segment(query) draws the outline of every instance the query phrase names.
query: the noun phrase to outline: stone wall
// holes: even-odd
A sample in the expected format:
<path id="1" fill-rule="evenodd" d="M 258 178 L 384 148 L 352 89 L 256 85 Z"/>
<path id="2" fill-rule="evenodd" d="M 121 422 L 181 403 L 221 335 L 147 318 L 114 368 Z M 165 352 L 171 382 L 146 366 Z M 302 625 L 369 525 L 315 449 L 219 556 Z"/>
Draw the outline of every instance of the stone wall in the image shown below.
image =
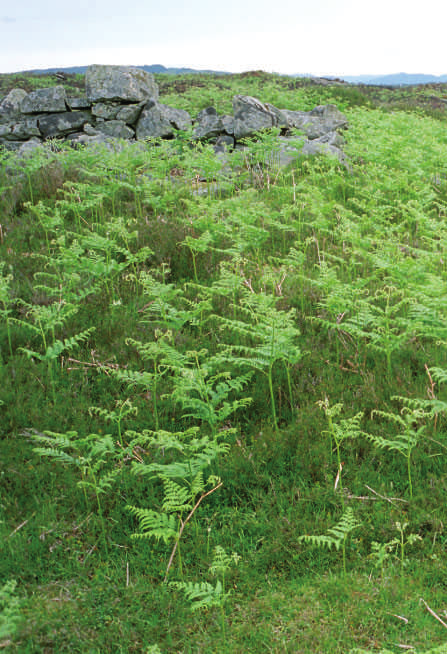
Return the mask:
<path id="1" fill-rule="evenodd" d="M 186 111 L 168 106 L 159 102 L 158 87 L 152 74 L 138 68 L 94 65 L 88 68 L 85 77 L 85 95 L 81 97 L 68 97 L 63 86 L 41 89 L 28 93 L 20 89 L 14 89 L 0 102 L 0 145 L 10 150 L 21 150 L 33 147 L 48 139 L 62 139 L 76 145 L 112 141 L 119 138 L 131 141 L 158 138 L 173 138 L 178 131 L 191 129 L 193 138 L 210 141 L 218 148 L 235 147 L 241 140 L 267 128 L 278 127 L 284 139 L 294 127 L 303 133 L 303 152 L 311 154 L 323 151 L 342 158 L 340 147 L 343 141 L 339 131 L 347 127 L 346 117 L 333 105 L 318 106 L 310 112 L 282 110 L 249 96 L 238 95 L 233 98 L 233 115 L 219 115 L 213 106 L 201 111 L 194 120 Z"/>

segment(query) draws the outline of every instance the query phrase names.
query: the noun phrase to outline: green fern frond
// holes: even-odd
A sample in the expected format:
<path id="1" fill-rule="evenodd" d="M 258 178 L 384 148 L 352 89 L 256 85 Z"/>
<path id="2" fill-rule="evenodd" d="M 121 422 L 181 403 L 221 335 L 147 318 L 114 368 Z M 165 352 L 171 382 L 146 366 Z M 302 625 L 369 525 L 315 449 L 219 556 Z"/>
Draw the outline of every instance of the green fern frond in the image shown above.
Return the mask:
<path id="1" fill-rule="evenodd" d="M 337 540 L 330 536 L 324 535 L 303 535 L 298 538 L 298 542 L 302 542 L 309 543 L 318 547 L 326 547 L 330 550 L 334 546 L 338 550 L 342 542 Z"/>
<path id="2" fill-rule="evenodd" d="M 47 457 L 64 464 L 74 465 L 78 465 L 78 458 L 74 457 L 62 450 L 50 447 L 46 448 L 42 447 L 33 448 L 33 451 L 41 456 Z"/>
<path id="3" fill-rule="evenodd" d="M 207 582 L 172 582 L 168 585 L 183 591 L 187 600 L 191 602 L 191 610 L 194 611 L 201 609 L 207 609 L 215 606 L 222 607 L 230 593 L 224 593 L 223 587 L 221 582 L 218 579 L 215 586 Z"/>
<path id="4" fill-rule="evenodd" d="M 191 499 L 191 494 L 186 486 L 181 486 L 169 478 L 163 478 L 164 492 L 164 497 L 162 506 L 163 510 L 169 513 L 178 512 L 182 513 L 191 510 L 192 506 Z"/>
<path id="5" fill-rule="evenodd" d="M 161 539 L 167 544 L 171 541 L 177 539 L 177 518 L 174 514 L 169 515 L 148 509 L 144 509 L 128 505 L 127 504 L 126 509 L 138 518 L 141 533 L 132 534 L 132 538 L 139 538 L 154 537 L 157 541 Z"/>
<path id="6" fill-rule="evenodd" d="M 333 527 L 327 530 L 328 534 L 332 535 L 334 539 L 341 543 L 347 536 L 350 533 L 355 529 L 361 526 L 361 523 L 355 518 L 353 510 L 349 507 L 348 507 L 343 514 L 339 522 Z"/>
<path id="7" fill-rule="evenodd" d="M 190 491 L 190 496 L 193 498 L 203 493 L 205 488 L 205 484 L 202 470 L 200 470 L 194 478 L 191 484 Z"/>
<path id="8" fill-rule="evenodd" d="M 325 535 L 303 535 L 298 538 L 298 542 L 308 542 L 319 547 L 326 547 L 330 550 L 333 546 L 338 550 L 344 543 L 349 533 L 360 526 L 360 524 L 355 517 L 352 509 L 348 507 L 343 514 L 340 520 L 335 526 L 328 529 Z"/>
<path id="9" fill-rule="evenodd" d="M 217 545 L 214 549 L 214 554 L 212 563 L 210 566 L 210 570 L 211 574 L 216 575 L 220 575 L 222 578 L 230 568 L 232 564 L 237 564 L 241 558 L 238 554 L 234 552 L 230 555 L 228 555 L 223 547 Z"/>
<path id="10" fill-rule="evenodd" d="M 435 381 L 440 384 L 445 383 L 447 382 L 447 370 L 438 367 L 434 367 L 429 369 L 430 372 L 434 381 Z"/>
<path id="11" fill-rule="evenodd" d="M 112 487 L 121 472 L 120 468 L 114 468 L 100 477 L 98 483 L 98 489 L 102 492 L 104 492 Z"/>

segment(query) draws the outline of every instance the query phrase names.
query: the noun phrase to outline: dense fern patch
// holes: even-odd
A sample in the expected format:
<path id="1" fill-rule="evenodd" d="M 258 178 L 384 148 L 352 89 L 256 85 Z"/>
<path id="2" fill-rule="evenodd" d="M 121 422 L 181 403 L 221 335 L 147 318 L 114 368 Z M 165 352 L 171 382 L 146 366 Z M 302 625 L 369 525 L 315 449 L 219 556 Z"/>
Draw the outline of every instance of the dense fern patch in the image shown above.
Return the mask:
<path id="1" fill-rule="evenodd" d="M 447 324 L 447 144 L 444 119 L 412 110 L 389 112 L 389 102 L 363 90 L 317 85 L 268 75 L 194 80 L 161 81 L 166 103 L 197 112 L 211 102 L 222 112 L 234 93 L 248 93 L 285 108 L 307 110 L 320 103 L 335 102 L 349 117 L 345 148 L 350 165 L 325 157 L 298 159 L 287 168 L 275 167 L 276 134 L 266 134 L 245 153 L 230 153 L 224 167 L 209 146 L 174 140 L 118 150 L 44 150 L 21 162 L 6 152 L 1 153 L 0 294 L 0 645 L 12 652 L 302 652 L 399 651 L 436 652 L 445 647 L 446 571 L 445 547 Z"/>

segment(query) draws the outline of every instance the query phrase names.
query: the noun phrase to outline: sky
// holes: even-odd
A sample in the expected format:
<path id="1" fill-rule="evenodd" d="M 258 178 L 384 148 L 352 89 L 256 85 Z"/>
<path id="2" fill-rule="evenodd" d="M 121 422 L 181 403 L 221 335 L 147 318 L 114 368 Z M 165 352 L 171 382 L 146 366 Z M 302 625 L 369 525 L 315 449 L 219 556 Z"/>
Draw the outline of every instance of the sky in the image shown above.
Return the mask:
<path id="1" fill-rule="evenodd" d="M 406 73 L 447 74 L 445 31 L 447 4 L 444 0 L 227 0 L 221 2 L 198 0 L 76 0 L 71 3 L 58 0 L 17 0 L 0 4 L 0 73 L 43 68 L 57 68 L 94 64 L 139 65 L 161 64 L 167 66 L 235 72 L 261 70 L 286 74 L 342 75 Z"/>

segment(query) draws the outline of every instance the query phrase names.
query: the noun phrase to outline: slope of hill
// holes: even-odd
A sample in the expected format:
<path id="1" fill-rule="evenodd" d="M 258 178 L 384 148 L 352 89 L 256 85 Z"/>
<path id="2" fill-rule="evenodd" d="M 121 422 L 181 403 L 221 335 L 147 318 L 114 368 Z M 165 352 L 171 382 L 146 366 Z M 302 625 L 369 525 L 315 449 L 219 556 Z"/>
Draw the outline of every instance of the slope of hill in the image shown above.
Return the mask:
<path id="1" fill-rule="evenodd" d="M 436 83 L 447 83 L 447 75 L 438 76 L 420 73 L 410 73 L 400 72 L 398 73 L 379 75 L 373 75 L 365 74 L 354 76 L 325 76 L 326 79 L 341 79 L 349 83 L 385 86 L 397 86 L 414 85 Z M 155 74 L 170 74 L 174 75 L 191 74 L 208 74 L 221 75 L 232 74 L 228 71 L 218 71 L 210 69 L 196 69 L 184 67 L 169 67 L 159 64 L 136 66 Z M 33 69 L 22 72 L 25 74 L 42 75 L 60 72 L 67 74 L 84 74 L 88 66 L 74 66 L 62 68 Z M 293 77 L 314 78 L 317 76 L 307 73 L 298 73 L 290 76 Z"/>
<path id="2" fill-rule="evenodd" d="M 180 68 L 172 67 L 166 67 L 159 64 L 151 65 L 136 66 L 148 72 L 154 73 L 181 74 L 197 74 L 201 73 L 212 74 L 229 74 L 224 71 L 215 71 L 210 69 L 200 70 L 196 69 L 179 67 Z M 39 69 L 34 69 L 22 72 L 30 74 L 51 74 L 57 72 L 62 72 L 68 74 L 84 74 L 88 66 L 73 66 L 75 67 Z"/>
<path id="3" fill-rule="evenodd" d="M 438 76 L 419 73 L 410 74 L 402 72 L 385 75 L 377 75 L 341 76 L 346 81 L 352 83 L 392 86 L 417 85 L 421 84 L 442 83 L 447 82 L 447 75 Z"/>

